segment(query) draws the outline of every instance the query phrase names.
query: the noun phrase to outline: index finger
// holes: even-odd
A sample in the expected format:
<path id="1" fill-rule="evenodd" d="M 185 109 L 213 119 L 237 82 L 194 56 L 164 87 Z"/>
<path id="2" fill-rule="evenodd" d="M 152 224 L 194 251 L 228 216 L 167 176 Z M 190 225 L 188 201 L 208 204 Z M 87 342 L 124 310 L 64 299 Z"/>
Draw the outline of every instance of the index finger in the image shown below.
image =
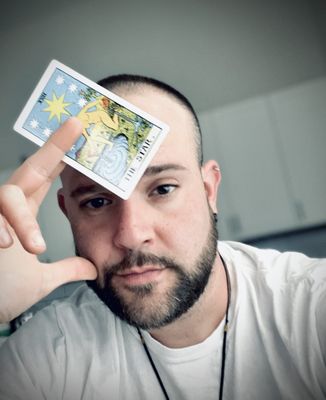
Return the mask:
<path id="1" fill-rule="evenodd" d="M 35 192 L 47 181 L 54 178 L 53 173 L 59 174 L 60 170 L 58 166 L 66 153 L 76 141 L 82 132 L 82 126 L 80 121 L 75 117 L 71 117 L 63 124 L 59 128 L 39 150 L 31 156 L 19 167 L 8 181 L 8 183 L 16 185 L 20 187 L 27 196 Z"/>

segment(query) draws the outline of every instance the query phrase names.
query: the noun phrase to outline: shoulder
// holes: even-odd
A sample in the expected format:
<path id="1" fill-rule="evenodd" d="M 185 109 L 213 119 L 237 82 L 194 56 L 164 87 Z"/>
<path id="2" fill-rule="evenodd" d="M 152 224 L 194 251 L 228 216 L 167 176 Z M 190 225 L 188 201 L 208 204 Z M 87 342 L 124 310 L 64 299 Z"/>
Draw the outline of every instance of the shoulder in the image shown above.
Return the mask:
<path id="1" fill-rule="evenodd" d="M 303 254 L 295 252 L 281 252 L 274 250 L 258 249 L 238 242 L 223 242 L 218 245 L 222 256 L 230 267 L 231 275 L 236 293 L 237 303 L 247 304 L 263 315 L 272 315 L 277 319 L 308 324 L 308 319 L 311 326 L 316 326 L 319 331 L 323 330 L 326 334 L 326 309 L 325 305 L 326 297 L 326 259 L 310 258 Z"/>
<path id="2" fill-rule="evenodd" d="M 92 335 L 96 332 L 103 332 L 105 327 L 105 332 L 114 332 L 116 322 L 116 318 L 112 313 L 86 284 L 82 284 L 67 298 L 58 300 L 45 307 L 39 311 L 27 322 L 16 331 L 6 342 L 3 347 L 10 347 L 18 350 L 23 353 L 27 352 L 30 353 L 31 349 L 36 349 L 47 348 L 50 353 L 52 348 L 54 352 L 59 353 L 63 347 L 73 343 L 78 344 L 81 337 L 80 333 L 83 332 L 83 337 Z"/>
<path id="3" fill-rule="evenodd" d="M 299 252 L 282 252 L 272 249 L 259 249 L 242 243 L 234 242 L 219 242 L 219 249 L 223 257 L 227 259 L 234 268 L 236 273 L 254 277 L 265 280 L 268 285 L 280 287 L 287 285 L 297 285 L 301 282 L 310 287 L 311 290 L 321 289 L 326 290 L 326 259 L 321 259 L 311 258 Z"/>
<path id="4" fill-rule="evenodd" d="M 265 322 L 268 318 L 269 329 L 278 329 L 282 337 L 291 337 L 293 341 L 297 343 L 307 340 L 306 349 L 312 348 L 311 343 L 314 343 L 325 357 L 324 361 L 326 365 L 326 309 L 325 305 L 326 299 L 326 259 L 311 258 L 301 253 L 295 252 L 282 252 L 266 249 L 258 249 L 238 242 L 220 242 L 219 247 L 220 253 L 230 267 L 234 285 L 235 285 L 238 309 L 248 309 L 255 315 L 260 315 Z M 306 327 L 306 331 L 309 331 L 309 335 L 305 335 L 301 327 Z"/>
<path id="5" fill-rule="evenodd" d="M 64 337 L 66 345 L 72 347 L 81 340 L 81 332 L 83 339 L 96 336 L 100 340 L 106 341 L 109 339 L 114 341 L 115 332 L 122 323 L 98 297 L 91 288 L 88 287 L 86 283 L 82 283 L 68 298 L 54 302 L 49 306 L 39 312 L 35 317 L 35 324 L 40 324 L 50 330 L 56 330 L 58 334 Z"/>
<path id="6" fill-rule="evenodd" d="M 0 370 L 0 398 L 5 398 L 8 393 L 16 393 L 18 398 L 31 398 L 36 399 L 43 398 L 42 393 L 51 393 L 52 398 L 63 398 L 62 393 L 69 385 L 71 391 L 82 387 L 90 373 L 90 365 L 97 372 L 100 365 L 106 364 L 106 374 L 114 373 L 117 369 L 118 363 L 118 350 L 122 340 L 121 332 L 125 332 L 124 324 L 116 318 L 108 308 L 101 302 L 93 291 L 85 284 L 80 287 L 67 299 L 56 301 L 41 310 L 7 339 L 0 349 L 0 358 L 6 367 Z M 71 380 L 68 386 L 66 380 L 68 374 Z"/>
<path id="7" fill-rule="evenodd" d="M 80 354 L 84 360 L 92 357 L 95 348 L 103 346 L 111 351 L 117 347 L 117 341 L 121 340 L 119 334 L 123 328 L 123 324 L 101 301 L 87 285 L 83 284 L 68 298 L 56 301 L 39 311 L 28 321 L 19 328 L 15 333 L 11 335 L 1 347 L 0 352 L 0 357 L 15 368 L 24 364 L 28 369 L 31 363 L 38 365 L 45 365 L 52 369 L 59 365 L 65 365 L 66 359 L 71 354 Z"/>

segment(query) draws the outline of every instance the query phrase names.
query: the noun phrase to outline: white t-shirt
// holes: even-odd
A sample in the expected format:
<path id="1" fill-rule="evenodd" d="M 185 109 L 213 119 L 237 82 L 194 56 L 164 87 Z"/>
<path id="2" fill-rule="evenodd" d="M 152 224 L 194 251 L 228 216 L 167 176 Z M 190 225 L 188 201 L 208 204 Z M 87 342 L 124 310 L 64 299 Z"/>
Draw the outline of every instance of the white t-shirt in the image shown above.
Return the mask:
<path id="1" fill-rule="evenodd" d="M 281 253 L 271 250 L 260 250 L 235 242 L 219 242 L 219 250 L 227 265 L 230 274 L 232 291 L 229 329 L 227 340 L 224 400 L 326 399 L 326 260 L 311 259 L 297 253 Z M 87 286 L 83 285 L 67 300 L 56 302 L 40 312 L 10 337 L 0 350 L 0 400 L 14 399 L 35 400 L 41 399 L 128 400 L 165 399 L 147 357 L 136 330 L 113 315 L 110 311 Z M 224 321 L 204 342 L 187 348 L 175 349 L 168 348 L 156 341 L 147 333 L 143 332 L 147 345 L 171 400 L 192 399 L 218 399 L 221 367 L 222 340 Z"/>

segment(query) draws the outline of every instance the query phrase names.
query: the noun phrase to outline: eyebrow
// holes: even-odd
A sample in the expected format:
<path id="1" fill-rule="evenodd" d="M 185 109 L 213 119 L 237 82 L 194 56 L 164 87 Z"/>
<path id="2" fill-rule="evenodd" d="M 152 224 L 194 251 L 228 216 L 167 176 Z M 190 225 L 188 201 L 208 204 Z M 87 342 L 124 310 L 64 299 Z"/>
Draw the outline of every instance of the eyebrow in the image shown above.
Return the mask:
<path id="1" fill-rule="evenodd" d="M 162 164 L 158 165 L 150 166 L 145 170 L 144 175 L 145 176 L 151 176 L 156 175 L 160 173 L 168 170 L 183 171 L 187 170 L 187 168 L 179 164 L 169 163 L 165 164 Z"/>
<path id="2" fill-rule="evenodd" d="M 150 166 L 146 169 L 143 175 L 143 176 L 150 177 L 161 173 L 162 172 L 171 170 L 178 171 L 183 171 L 187 170 L 187 168 L 179 164 L 169 163 L 165 164 L 162 164 L 158 165 Z M 71 191 L 70 196 L 71 198 L 75 198 L 84 194 L 99 192 L 99 186 L 95 184 L 81 184 L 75 189 Z"/>
<path id="3" fill-rule="evenodd" d="M 70 196 L 70 197 L 74 198 L 87 193 L 93 193 L 98 191 L 99 189 L 99 187 L 97 185 L 93 184 L 88 184 L 86 185 L 81 185 L 79 186 L 75 189 L 71 191 Z"/>

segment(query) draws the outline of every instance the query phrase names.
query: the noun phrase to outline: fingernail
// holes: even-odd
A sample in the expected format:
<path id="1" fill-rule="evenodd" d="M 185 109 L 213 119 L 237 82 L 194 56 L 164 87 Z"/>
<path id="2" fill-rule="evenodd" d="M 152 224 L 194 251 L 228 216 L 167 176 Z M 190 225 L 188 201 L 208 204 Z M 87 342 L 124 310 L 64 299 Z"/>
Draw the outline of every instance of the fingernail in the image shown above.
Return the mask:
<path id="1" fill-rule="evenodd" d="M 11 244 L 12 239 L 8 232 L 5 228 L 0 228 L 0 245 L 3 246 L 7 246 Z"/>
<path id="2" fill-rule="evenodd" d="M 46 245 L 44 240 L 40 233 L 36 232 L 38 233 L 34 233 L 34 235 L 32 237 L 32 241 L 35 246 L 40 247 L 45 247 Z"/>

